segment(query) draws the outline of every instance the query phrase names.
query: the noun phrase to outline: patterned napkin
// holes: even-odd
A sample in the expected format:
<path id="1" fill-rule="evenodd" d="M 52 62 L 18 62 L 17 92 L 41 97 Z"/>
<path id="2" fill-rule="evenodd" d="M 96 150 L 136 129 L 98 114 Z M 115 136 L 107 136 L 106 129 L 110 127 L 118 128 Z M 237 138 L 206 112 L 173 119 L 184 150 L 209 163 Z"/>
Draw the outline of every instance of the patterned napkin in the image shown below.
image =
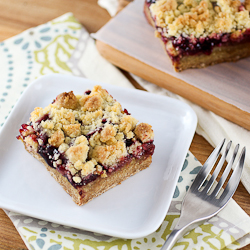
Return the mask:
<path id="1" fill-rule="evenodd" d="M 86 77 L 90 79 L 122 86 L 132 87 L 129 81 L 113 66 L 101 57 L 96 50 L 94 42 L 86 31 L 74 17 L 71 12 L 43 25 L 28 30 L 18 35 L 0 43 L 0 55 L 2 59 L 0 63 L 0 123 L 2 127 L 11 109 L 22 92 L 28 84 L 39 76 L 51 73 L 71 74 Z M 53 250 L 61 249 L 66 250 L 72 249 L 77 250 L 140 250 L 154 250 L 160 248 L 176 223 L 180 212 L 182 199 L 191 183 L 201 166 L 192 154 L 188 152 L 178 181 L 169 211 L 162 224 L 157 231 L 145 237 L 137 239 L 121 239 L 72 228 L 66 226 L 44 221 L 8 211 L 5 211 L 14 224 L 29 249 L 38 250 L 42 249 Z M 190 232 L 178 241 L 173 249 L 238 249 L 250 243 L 250 218 L 232 199 L 227 207 L 215 217 Z"/>

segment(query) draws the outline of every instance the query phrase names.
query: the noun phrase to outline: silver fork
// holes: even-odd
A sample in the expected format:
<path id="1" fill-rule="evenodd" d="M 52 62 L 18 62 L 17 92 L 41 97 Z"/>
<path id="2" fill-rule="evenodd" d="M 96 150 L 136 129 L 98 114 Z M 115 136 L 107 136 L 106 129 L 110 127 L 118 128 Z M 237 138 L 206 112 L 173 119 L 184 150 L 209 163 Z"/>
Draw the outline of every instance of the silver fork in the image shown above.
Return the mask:
<path id="1" fill-rule="evenodd" d="M 215 215 L 224 208 L 236 190 L 240 180 L 245 159 L 246 150 L 244 146 L 242 150 L 241 154 L 234 170 L 223 192 L 222 187 L 226 180 L 237 155 L 239 147 L 238 143 L 234 150 L 233 155 L 227 165 L 218 183 L 216 185 L 216 179 L 224 163 L 232 143 L 230 140 L 226 147 L 226 148 L 219 161 L 218 164 L 209 180 L 207 179 L 222 150 L 225 140 L 225 138 L 213 151 L 197 175 L 183 200 L 181 214 L 177 224 L 165 242 L 161 250 L 168 250 L 173 247 L 178 238 Z"/>

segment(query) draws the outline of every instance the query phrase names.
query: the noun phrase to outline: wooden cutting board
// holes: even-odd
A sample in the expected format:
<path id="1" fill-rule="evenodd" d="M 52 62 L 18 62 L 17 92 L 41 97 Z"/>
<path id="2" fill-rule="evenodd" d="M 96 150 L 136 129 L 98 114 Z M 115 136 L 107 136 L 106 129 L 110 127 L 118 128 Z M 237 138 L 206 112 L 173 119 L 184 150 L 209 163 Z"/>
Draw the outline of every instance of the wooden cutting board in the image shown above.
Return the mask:
<path id="1" fill-rule="evenodd" d="M 168 57 L 165 53 L 159 40 L 154 37 L 154 29 L 146 21 L 143 11 L 144 0 L 136 0 L 128 6 L 109 22 L 93 36 L 97 39 L 96 46 L 102 56 L 115 65 L 157 85 L 173 92 L 243 127 L 250 131 L 250 59 L 243 59 L 236 63 L 225 63 L 208 67 L 204 69 L 191 69 L 179 73 L 175 72 Z"/>

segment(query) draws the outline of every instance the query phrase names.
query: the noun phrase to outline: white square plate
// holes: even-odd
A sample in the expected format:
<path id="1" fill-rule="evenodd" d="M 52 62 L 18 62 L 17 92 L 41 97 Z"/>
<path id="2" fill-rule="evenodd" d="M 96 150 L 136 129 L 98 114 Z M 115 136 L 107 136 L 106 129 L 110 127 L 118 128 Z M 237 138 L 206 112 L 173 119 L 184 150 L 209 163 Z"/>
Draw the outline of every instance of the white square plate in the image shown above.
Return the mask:
<path id="1" fill-rule="evenodd" d="M 81 229 L 124 238 L 136 238 L 145 236 L 155 231 L 163 221 L 168 209 L 174 192 L 178 177 L 194 134 L 197 122 L 197 118 L 193 110 L 187 105 L 177 100 L 132 89 L 127 89 L 96 82 L 82 78 L 65 75 L 54 74 L 42 77 L 29 85 L 15 106 L 0 133 L 0 207 L 41 219 Z M 96 84 L 100 84 L 136 118 L 141 122 L 146 122 L 152 125 L 155 133 L 155 143 L 156 147 L 151 166 L 125 181 L 120 185 L 112 189 L 83 206 L 79 207 L 73 202 L 71 198 L 51 176 L 42 164 L 25 151 L 23 144 L 16 139 L 21 124 L 27 122 L 31 113 L 35 107 L 46 107 L 59 93 L 73 90 L 75 94 L 83 94 L 85 90 L 90 89 Z"/>

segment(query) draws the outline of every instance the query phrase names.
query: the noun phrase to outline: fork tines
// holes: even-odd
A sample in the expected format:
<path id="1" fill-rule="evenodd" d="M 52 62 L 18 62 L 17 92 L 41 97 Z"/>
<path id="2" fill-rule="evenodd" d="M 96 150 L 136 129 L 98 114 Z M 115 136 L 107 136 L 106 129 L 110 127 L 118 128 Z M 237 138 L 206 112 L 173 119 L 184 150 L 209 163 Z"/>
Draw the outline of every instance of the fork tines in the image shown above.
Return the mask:
<path id="1" fill-rule="evenodd" d="M 222 190 L 222 188 L 229 175 L 236 158 L 240 145 L 238 144 L 236 145 L 232 156 L 222 174 L 217 184 L 216 180 L 225 162 L 231 146 L 233 141 L 228 142 L 224 151 L 212 175 L 210 173 L 218 159 L 226 140 L 225 138 L 214 150 L 207 160 L 198 174 L 196 178 L 197 182 L 192 184 L 192 189 L 197 189 L 201 192 L 209 194 L 213 196 L 218 196 L 223 195 L 221 198 L 226 200 L 230 198 L 227 194 L 232 192 L 234 193 L 237 187 L 236 183 L 238 183 L 240 178 L 243 167 L 243 163 L 245 158 L 246 151 L 245 146 L 242 150 L 240 155 L 239 160 L 230 178 L 222 195 Z"/>

